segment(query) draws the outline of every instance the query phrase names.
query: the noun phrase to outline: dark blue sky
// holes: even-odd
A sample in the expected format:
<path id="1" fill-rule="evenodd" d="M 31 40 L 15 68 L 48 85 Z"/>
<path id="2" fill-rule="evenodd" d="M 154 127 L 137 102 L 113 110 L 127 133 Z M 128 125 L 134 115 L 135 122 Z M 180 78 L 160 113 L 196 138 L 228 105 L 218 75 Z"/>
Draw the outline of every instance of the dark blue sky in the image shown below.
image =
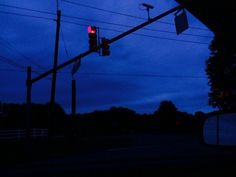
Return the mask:
<path id="1" fill-rule="evenodd" d="M 141 30 L 136 33 L 155 37 L 147 37 L 136 35 L 131 35 L 122 39 L 111 45 L 111 57 L 100 57 L 95 53 L 83 59 L 80 70 L 75 76 L 77 83 L 77 90 L 78 112 L 88 112 L 100 109 L 106 109 L 112 106 L 124 106 L 135 110 L 141 113 L 153 113 L 162 100 L 172 100 L 180 111 L 195 112 L 212 110 L 208 105 L 208 81 L 205 74 L 205 62 L 209 55 L 208 46 L 214 34 L 193 16 L 187 12 L 191 28 L 179 36 L 173 33 L 160 32 L 148 30 Z M 24 67 L 31 65 L 34 70 L 41 72 L 42 68 L 46 70 L 52 68 L 55 37 L 55 22 L 51 20 L 18 16 L 5 13 L 10 12 L 50 18 L 55 18 L 55 15 L 46 14 L 3 6 L 0 5 L 0 57 L 1 67 L 0 86 L 0 101 L 10 103 L 23 103 L 25 99 L 26 87 L 25 89 L 26 70 L 21 67 L 7 64 L 3 57 L 13 60 Z M 118 34 L 115 30 L 124 31 L 130 28 L 89 21 L 62 17 L 62 31 L 60 37 L 59 64 L 87 50 L 88 46 L 87 25 L 95 25 L 100 27 L 102 36 L 111 38 Z M 118 1 L 112 0 L 96 0 L 92 1 L 80 0 L 67 0 L 74 2 L 131 15 L 147 18 L 146 11 L 140 9 L 139 4 L 145 2 L 155 6 L 151 13 L 153 17 L 177 5 L 174 0 L 122 0 Z M 125 25 L 137 25 L 145 20 L 110 13 L 98 10 L 70 4 L 61 0 L 59 5 L 63 15 L 67 15 Z M 70 112 L 71 92 L 71 66 L 67 66 L 58 76 L 56 99 L 66 110 Z M 1 0 L 0 4 L 15 6 L 43 11 L 56 12 L 56 2 L 45 0 Z M 36 82 L 33 86 L 33 102 L 42 103 L 48 102 L 50 97 L 50 78 Z M 175 32 L 175 25 L 163 23 L 154 23 L 146 28 Z M 174 23 L 174 13 L 160 20 L 162 22 Z M 70 23 L 64 21 L 82 24 L 81 26 Z"/>

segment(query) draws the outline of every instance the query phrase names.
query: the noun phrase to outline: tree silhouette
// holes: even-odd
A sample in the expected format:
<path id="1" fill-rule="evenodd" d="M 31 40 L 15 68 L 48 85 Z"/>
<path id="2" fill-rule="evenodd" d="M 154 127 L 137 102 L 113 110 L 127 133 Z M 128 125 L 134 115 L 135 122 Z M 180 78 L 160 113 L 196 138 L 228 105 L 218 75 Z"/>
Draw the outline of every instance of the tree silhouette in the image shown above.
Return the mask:
<path id="1" fill-rule="evenodd" d="M 173 102 L 171 101 L 162 101 L 160 104 L 160 105 L 157 111 L 154 112 L 154 116 L 155 115 L 160 119 L 160 123 L 166 128 L 174 128 L 176 124 L 176 120 L 178 115 L 178 111 Z"/>
<path id="2" fill-rule="evenodd" d="M 236 48 L 235 41 L 231 40 L 226 40 L 223 38 L 215 37 L 212 42 L 210 46 L 211 54 L 209 58 L 206 63 L 207 67 L 206 68 L 206 72 L 208 76 L 210 89 L 209 96 L 209 104 L 214 107 L 217 107 L 223 110 L 235 110 L 236 108 Z"/>

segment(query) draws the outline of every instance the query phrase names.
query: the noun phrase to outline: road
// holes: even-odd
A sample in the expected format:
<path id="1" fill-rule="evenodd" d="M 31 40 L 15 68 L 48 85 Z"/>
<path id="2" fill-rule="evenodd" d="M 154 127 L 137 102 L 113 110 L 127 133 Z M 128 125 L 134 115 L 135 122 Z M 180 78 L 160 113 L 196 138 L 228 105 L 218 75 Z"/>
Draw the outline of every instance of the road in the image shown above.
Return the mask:
<path id="1" fill-rule="evenodd" d="M 199 142 L 197 138 L 190 135 L 139 135 L 131 137 L 134 143 L 128 146 L 114 148 L 104 149 L 98 151 L 88 152 L 80 154 L 67 156 L 62 158 L 58 158 L 46 160 L 37 160 L 26 163 L 17 164 L 13 167 L 3 168 L 0 171 L 0 175 L 5 177 L 10 176 L 22 177 L 35 176 L 33 177 L 42 176 L 87 176 L 149 176 L 156 176 L 161 174 L 161 176 L 189 176 L 200 175 L 202 176 L 207 173 L 216 176 L 227 176 L 226 174 L 234 170 L 236 166 L 236 151 L 232 149 L 219 148 L 205 145 Z"/>

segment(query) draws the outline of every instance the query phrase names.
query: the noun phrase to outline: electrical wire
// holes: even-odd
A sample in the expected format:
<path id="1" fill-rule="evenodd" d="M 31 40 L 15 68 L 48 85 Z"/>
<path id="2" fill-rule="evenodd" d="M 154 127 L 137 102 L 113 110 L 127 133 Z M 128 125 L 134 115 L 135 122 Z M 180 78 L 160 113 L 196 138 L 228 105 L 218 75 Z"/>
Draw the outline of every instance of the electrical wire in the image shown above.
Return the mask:
<path id="1" fill-rule="evenodd" d="M 7 44 L 3 46 L 5 46 L 5 47 L 16 52 L 17 53 L 27 61 L 28 61 L 32 64 L 38 67 L 39 69 L 44 70 L 45 70 L 45 68 L 36 62 L 32 59 L 26 56 L 20 51 L 10 42 L 4 39 L 0 36 L 0 40 L 1 40 Z"/>
<path id="2" fill-rule="evenodd" d="M 145 74 L 123 73 L 79 73 L 79 77 L 84 76 L 90 76 L 90 75 L 102 77 L 104 76 L 105 77 L 137 77 L 154 78 L 162 78 L 179 79 L 205 79 L 207 78 L 203 76 L 199 76 L 181 75 L 170 75 L 152 74 Z M 1 68 L 0 67 L 0 71 L 7 71 L 22 72 L 26 72 L 23 70 L 11 69 Z M 71 74 L 71 72 L 65 72 L 61 71 L 57 73 L 60 74 Z"/>
<path id="3" fill-rule="evenodd" d="M 64 46 L 65 51 L 68 58 L 70 57 L 67 47 L 64 34 L 62 26 L 61 27 L 61 33 L 62 39 Z"/>
<path id="4" fill-rule="evenodd" d="M 167 38 L 160 37 L 156 36 L 147 35 L 135 33 L 131 33 L 133 34 L 145 37 L 146 35 L 146 37 L 150 37 L 162 39 L 177 41 L 182 42 L 186 42 L 200 44 L 208 44 L 206 43 L 196 42 L 192 41 L 182 40 Z M 43 17 L 38 16 L 34 16 L 22 14 L 7 12 L 0 11 L 0 13 L 3 13 L 16 15 L 29 17 L 36 18 L 44 19 L 49 20 L 53 20 L 55 19 Z M 63 20 L 60 22 L 68 23 L 76 25 L 85 26 L 84 24 L 74 23 L 76 22 L 71 22 Z M 103 30 L 106 30 L 120 32 L 125 32 L 123 31 L 118 31 L 114 29 L 103 28 Z M 86 26 L 88 26 L 87 24 Z"/>
<path id="5" fill-rule="evenodd" d="M 53 21 L 56 19 L 52 18 L 39 16 L 31 15 L 24 14 L 20 13 L 10 12 L 2 11 L 1 9 L 0 13 L 5 14 L 15 15 L 24 17 L 37 18 L 37 19 L 50 20 L 50 21 L 53 20 Z"/>
<path id="6" fill-rule="evenodd" d="M 0 56 L 0 60 L 5 63 L 11 65 L 20 69 L 26 70 L 26 67 L 16 62 L 12 59 L 2 56 Z"/>
<path id="7" fill-rule="evenodd" d="M 137 19 L 146 20 L 146 18 L 141 17 L 129 14 L 119 12 L 115 11 L 108 10 L 106 9 L 100 8 L 93 6 L 80 3 L 76 2 L 74 2 L 67 0 L 61 0 L 61 1 L 77 6 L 88 8 L 95 10 L 97 10 L 110 13 L 118 15 L 120 15 L 133 18 Z M 200 30 L 209 31 L 208 29 L 197 27 L 190 26 L 190 28 Z M 167 24 L 170 25 L 174 25 L 173 23 L 161 21 L 157 21 L 157 23 Z"/>
<path id="8" fill-rule="evenodd" d="M 183 40 L 170 38 L 157 36 L 148 35 L 140 33 L 132 33 L 132 35 L 134 35 L 146 37 L 157 39 L 160 39 L 174 41 L 188 43 L 198 44 L 209 45 L 208 43 L 200 42 L 197 41 Z M 107 31 L 118 32 L 122 33 L 126 31 L 116 30 L 118 29 L 106 28 L 100 27 L 99 29 Z M 88 25 L 78 23 L 66 21 L 64 21 L 66 20 L 60 21 L 66 23 L 80 26 L 87 27 Z"/>
<path id="9" fill-rule="evenodd" d="M 52 12 L 39 10 L 33 9 L 31 9 L 23 7 L 15 6 L 11 5 L 3 4 L 0 3 L 0 6 L 4 7 L 13 8 L 21 10 L 29 11 L 34 12 L 45 14 L 54 15 L 55 15 L 57 14 Z"/>
<path id="10" fill-rule="evenodd" d="M 93 22 L 105 24 L 110 25 L 118 26 L 123 27 L 127 27 L 132 28 L 136 26 L 134 26 L 125 24 L 115 23 L 109 22 L 98 20 L 89 19 L 80 17 L 73 16 L 67 15 L 62 15 L 63 17 L 77 19 L 91 22 L 91 21 Z M 150 31 L 159 32 L 167 33 L 172 34 L 176 34 L 176 32 L 164 30 L 155 29 L 151 28 L 142 28 L 142 30 Z M 180 35 L 189 36 L 201 37 L 208 38 L 213 38 L 210 36 L 195 34 L 188 33 L 184 33 Z"/>
<path id="11" fill-rule="evenodd" d="M 20 69 L 21 70 L 18 70 L 18 72 L 26 72 L 27 67 L 20 64 L 16 62 L 12 59 L 8 57 L 2 56 L 0 54 L 0 61 L 7 64 Z M 32 73 L 34 73 L 38 75 L 41 75 L 40 71 L 32 70 Z M 15 69 L 4 69 L 4 71 L 14 71 L 14 70 Z M 50 78 L 48 77 L 46 78 L 50 80 Z M 16 72 L 17 70 L 15 70 Z"/>
<path id="12" fill-rule="evenodd" d="M 68 18 L 77 19 L 79 20 L 90 21 L 105 24 L 117 26 L 128 27 L 134 27 L 134 26 L 123 24 L 115 23 L 99 20 L 88 19 L 86 18 L 74 16 L 63 14 L 62 15 L 63 17 Z M 56 15 L 57 14 L 52 12 L 39 10 L 26 8 L 17 6 L 8 5 L 4 4 L 0 4 L 0 6 L 2 6 L 12 8 L 28 11 L 33 12 L 37 12 L 39 13 L 52 15 Z M 153 31 L 160 32 L 175 34 L 177 33 L 172 31 L 163 30 L 148 28 L 143 28 L 143 30 Z M 183 33 L 182 35 L 191 36 L 203 37 L 208 38 L 213 38 L 210 36 L 201 35 L 188 33 Z"/>
<path id="13" fill-rule="evenodd" d="M 140 77 L 157 78 L 166 78 L 177 79 L 175 78 L 181 79 L 179 78 L 184 79 L 206 79 L 206 77 L 202 76 L 198 76 L 182 75 L 169 75 L 153 74 L 145 74 L 129 73 L 106 73 L 102 72 L 96 73 L 81 73 L 80 71 L 79 75 L 82 76 L 88 76 L 90 75 L 97 76 L 116 77 Z M 71 74 L 71 72 L 57 72 L 60 74 Z"/>
<path id="14" fill-rule="evenodd" d="M 152 38 L 155 39 L 159 39 L 173 41 L 179 42 L 190 43 L 195 44 L 210 45 L 208 43 L 200 42 L 196 41 L 184 40 L 175 39 L 163 37 L 157 36 L 148 35 L 139 33 L 133 33 L 133 35 L 141 36 L 146 37 Z"/>
<path id="15" fill-rule="evenodd" d="M 9 57 L 0 56 L 0 61 L 1 61 L 7 64 L 18 68 L 22 70 L 25 70 L 26 72 L 26 68 L 28 68 L 16 62 L 12 59 L 8 58 Z M 31 71 L 34 73 L 40 75 L 41 73 L 37 71 L 33 70 Z"/>
<path id="16" fill-rule="evenodd" d="M 23 70 L 17 69 L 8 69 L 0 68 L 0 72 L 22 72 L 22 73 L 26 71 L 22 69 Z M 1 59 L 0 57 L 0 61 L 3 61 Z M 5 63 L 4 60 L 3 62 Z"/>

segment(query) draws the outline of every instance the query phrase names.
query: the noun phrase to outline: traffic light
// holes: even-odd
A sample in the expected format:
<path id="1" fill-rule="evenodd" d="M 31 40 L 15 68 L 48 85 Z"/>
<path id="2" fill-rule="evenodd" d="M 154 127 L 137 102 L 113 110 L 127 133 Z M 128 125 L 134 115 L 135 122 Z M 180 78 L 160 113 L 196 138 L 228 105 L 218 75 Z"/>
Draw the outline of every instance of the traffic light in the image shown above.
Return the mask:
<path id="1" fill-rule="evenodd" d="M 101 39 L 102 45 L 102 56 L 109 56 L 110 55 L 110 51 L 109 40 L 105 38 L 103 38 Z"/>
<path id="2" fill-rule="evenodd" d="M 89 43 L 89 49 L 95 51 L 96 51 L 97 45 L 98 44 L 97 41 L 97 30 L 95 26 L 89 26 L 88 29 Z"/>

